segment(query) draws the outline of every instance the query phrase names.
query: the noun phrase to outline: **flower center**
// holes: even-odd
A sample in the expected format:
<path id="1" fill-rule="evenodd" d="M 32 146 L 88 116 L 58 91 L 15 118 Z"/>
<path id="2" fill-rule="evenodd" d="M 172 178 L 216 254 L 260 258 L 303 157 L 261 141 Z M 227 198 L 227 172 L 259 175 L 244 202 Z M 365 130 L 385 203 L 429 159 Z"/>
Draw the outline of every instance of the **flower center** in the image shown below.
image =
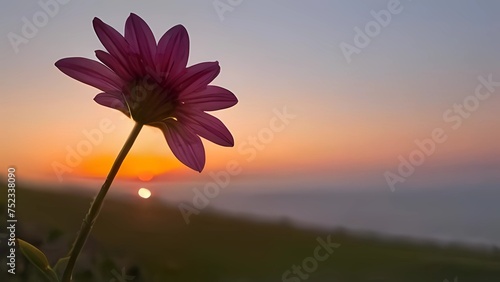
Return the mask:
<path id="1" fill-rule="evenodd" d="M 169 88 L 162 85 L 152 78 L 141 78 L 135 80 L 126 87 L 124 93 L 132 118 L 136 121 L 143 124 L 149 124 L 155 122 L 160 122 L 170 118 L 174 118 L 175 110 L 178 104 L 177 93 Z"/>

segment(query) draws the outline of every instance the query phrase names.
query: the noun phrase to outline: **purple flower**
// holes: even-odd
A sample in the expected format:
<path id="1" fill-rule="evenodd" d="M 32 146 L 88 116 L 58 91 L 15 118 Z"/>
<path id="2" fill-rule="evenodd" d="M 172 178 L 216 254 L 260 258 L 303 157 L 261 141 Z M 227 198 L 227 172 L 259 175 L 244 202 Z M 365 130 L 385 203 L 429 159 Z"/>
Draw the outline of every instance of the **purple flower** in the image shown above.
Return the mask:
<path id="1" fill-rule="evenodd" d="M 61 59 L 55 64 L 64 74 L 103 91 L 94 98 L 98 104 L 118 110 L 141 124 L 157 127 L 161 129 L 174 155 L 183 163 L 193 169 L 201 172 L 205 163 L 205 152 L 200 136 L 222 146 L 234 146 L 234 139 L 224 124 L 218 119 L 205 112 L 228 108 L 235 105 L 238 101 L 234 94 L 227 89 L 209 84 L 216 78 L 220 71 L 219 62 L 205 62 L 186 67 L 189 54 L 189 39 L 187 31 L 182 25 L 174 26 L 163 35 L 157 43 L 151 30 L 145 21 L 135 14 L 131 14 L 126 21 L 124 37 L 115 29 L 96 18 L 93 21 L 94 30 L 107 52 L 100 50 L 95 51 L 96 56 L 101 62 L 79 57 Z"/>

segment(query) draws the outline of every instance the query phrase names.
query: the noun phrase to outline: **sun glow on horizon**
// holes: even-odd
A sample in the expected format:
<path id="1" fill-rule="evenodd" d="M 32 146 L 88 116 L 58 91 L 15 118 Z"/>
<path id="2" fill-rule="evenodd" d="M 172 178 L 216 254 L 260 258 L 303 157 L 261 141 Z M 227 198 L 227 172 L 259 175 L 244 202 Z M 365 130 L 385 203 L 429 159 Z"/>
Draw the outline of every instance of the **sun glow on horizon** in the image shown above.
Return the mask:
<path id="1" fill-rule="evenodd" d="M 166 156 L 156 155 L 129 155 L 123 163 L 118 173 L 118 177 L 135 178 L 145 182 L 151 181 L 155 176 L 178 169 L 182 165 L 177 161 Z M 113 163 L 115 157 L 108 155 L 99 155 L 85 159 L 79 167 L 77 167 L 79 174 L 88 176 L 99 177 L 104 177 L 108 174 L 109 170 Z"/>

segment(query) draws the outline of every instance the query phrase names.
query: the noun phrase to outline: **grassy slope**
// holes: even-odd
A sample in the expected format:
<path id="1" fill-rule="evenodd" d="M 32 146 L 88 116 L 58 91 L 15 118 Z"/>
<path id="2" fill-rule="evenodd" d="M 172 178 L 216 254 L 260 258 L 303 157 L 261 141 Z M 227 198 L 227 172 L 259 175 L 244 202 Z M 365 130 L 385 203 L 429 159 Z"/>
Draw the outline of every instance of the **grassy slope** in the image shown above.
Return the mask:
<path id="1" fill-rule="evenodd" d="M 318 236 L 325 238 L 330 233 L 334 242 L 342 244 L 326 261 L 320 262 L 317 271 L 312 273 L 307 281 L 434 281 L 439 282 L 456 277 L 461 281 L 500 281 L 500 254 L 481 252 L 458 247 L 439 247 L 434 245 L 375 239 L 351 235 L 346 233 L 299 229 L 284 223 L 263 223 L 240 219 L 207 212 L 192 217 L 192 223 L 186 225 L 177 209 L 152 200 L 145 201 L 140 199 L 118 200 L 109 198 L 106 203 L 93 231 L 91 242 L 86 251 L 94 249 L 120 259 L 125 258 L 139 266 L 148 278 L 143 281 L 281 281 L 282 273 L 295 264 L 301 264 L 304 258 L 312 256 Z M 17 208 L 19 223 L 31 234 L 21 234 L 28 237 L 45 237 L 48 230 L 57 229 L 63 231 L 64 237 L 72 240 L 89 205 L 90 197 L 17 188 Z M 54 254 L 48 253 L 49 258 L 52 262 L 57 259 Z M 2 211 L 5 204 L 5 197 L 1 197 Z M 64 246 L 57 253 L 68 249 Z"/>

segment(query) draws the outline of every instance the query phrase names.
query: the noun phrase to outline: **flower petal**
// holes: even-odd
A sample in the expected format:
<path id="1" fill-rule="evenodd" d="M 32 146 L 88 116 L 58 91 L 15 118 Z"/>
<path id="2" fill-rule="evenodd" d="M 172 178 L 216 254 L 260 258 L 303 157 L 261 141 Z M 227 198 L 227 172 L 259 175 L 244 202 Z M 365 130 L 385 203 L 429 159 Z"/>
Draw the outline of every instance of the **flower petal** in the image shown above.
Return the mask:
<path id="1" fill-rule="evenodd" d="M 95 53 L 97 58 L 104 64 L 112 70 L 125 81 L 131 80 L 133 76 L 129 73 L 127 69 L 123 67 L 123 65 L 114 57 L 108 53 L 101 50 L 96 50 Z"/>
<path id="2" fill-rule="evenodd" d="M 131 13 L 126 22 L 125 29 L 125 38 L 132 48 L 136 53 L 140 53 L 142 57 L 145 61 L 151 68 L 155 68 L 154 61 L 156 54 L 156 41 L 153 34 L 151 30 L 145 21 L 134 13 Z"/>
<path id="3" fill-rule="evenodd" d="M 99 39 L 108 52 L 126 69 L 130 67 L 128 62 L 129 46 L 124 37 L 120 33 L 110 26 L 101 21 L 99 18 L 94 18 L 93 22 L 93 26 L 96 33 Z"/>
<path id="4" fill-rule="evenodd" d="M 179 99 L 187 105 L 192 106 L 198 108 L 203 111 L 213 111 L 228 108 L 234 106 L 238 101 L 236 97 L 233 93 L 226 89 L 218 86 L 209 85 L 204 89 L 200 91 L 196 92 L 185 92 L 181 93 Z"/>
<path id="5" fill-rule="evenodd" d="M 202 137 L 219 145 L 224 146 L 230 147 L 234 146 L 234 141 L 233 137 L 227 128 L 220 120 L 213 116 L 206 113 L 195 108 L 191 108 L 185 107 L 184 110 L 179 112 L 178 117 L 179 122 L 183 123 L 183 124 L 192 129 L 192 131 Z"/>
<path id="6" fill-rule="evenodd" d="M 216 78 L 220 71 L 220 67 L 217 61 L 215 62 L 207 62 L 201 63 L 191 66 L 187 68 L 179 75 L 174 79 L 174 86 L 176 90 L 180 92 L 180 95 L 191 92 L 199 91 L 205 88 L 211 82 Z"/>
<path id="7" fill-rule="evenodd" d="M 66 58 L 60 60 L 55 63 L 56 67 L 60 69 L 65 74 L 79 81 L 97 88 L 105 92 L 121 91 L 123 82 L 114 72 L 99 62 L 84 58 L 76 57 Z"/>
<path id="8" fill-rule="evenodd" d="M 168 30 L 161 38 L 158 43 L 156 57 L 157 65 L 157 69 L 164 77 L 175 76 L 185 69 L 188 61 L 189 53 L 189 37 L 186 29 L 181 25 L 177 25 Z"/>
<path id="9" fill-rule="evenodd" d="M 160 123 L 156 124 L 163 132 L 169 146 L 176 157 L 187 166 L 199 172 L 203 170 L 205 163 L 205 153 L 203 145 L 199 137 L 188 129 L 176 121 L 170 121 L 168 122 Z"/>
<path id="10" fill-rule="evenodd" d="M 104 93 L 99 93 L 101 94 L 97 94 L 94 98 L 94 101 L 101 105 L 118 110 L 124 113 L 125 115 L 130 116 L 129 110 L 121 94 L 117 93 L 118 94 Z"/>

